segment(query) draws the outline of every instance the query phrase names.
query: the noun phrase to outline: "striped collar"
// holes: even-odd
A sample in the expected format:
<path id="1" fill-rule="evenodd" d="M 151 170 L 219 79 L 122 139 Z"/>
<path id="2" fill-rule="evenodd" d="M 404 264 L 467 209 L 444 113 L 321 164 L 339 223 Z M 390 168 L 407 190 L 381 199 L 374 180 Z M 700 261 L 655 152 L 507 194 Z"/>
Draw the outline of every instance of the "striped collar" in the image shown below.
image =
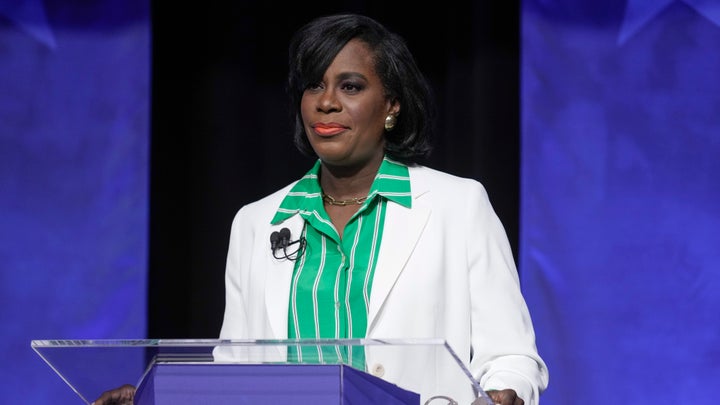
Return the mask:
<path id="1" fill-rule="evenodd" d="M 311 169 L 293 186 L 284 199 L 270 224 L 278 224 L 290 217 L 297 214 L 307 217 L 315 215 L 319 212 L 323 212 L 322 191 L 318 179 L 321 163 L 318 159 Z M 373 201 L 377 196 L 381 196 L 389 200 L 408 208 L 412 207 L 412 200 L 411 187 L 408 166 L 392 160 L 385 156 L 380 166 L 373 182 L 367 199 L 363 205 L 366 205 Z"/>

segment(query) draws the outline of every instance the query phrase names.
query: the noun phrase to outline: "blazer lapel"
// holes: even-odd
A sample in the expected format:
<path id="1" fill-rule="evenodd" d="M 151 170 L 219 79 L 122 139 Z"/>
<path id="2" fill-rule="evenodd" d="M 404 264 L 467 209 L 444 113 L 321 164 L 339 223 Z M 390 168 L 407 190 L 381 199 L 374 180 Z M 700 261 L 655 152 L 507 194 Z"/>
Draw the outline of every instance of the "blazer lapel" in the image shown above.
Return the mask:
<path id="1" fill-rule="evenodd" d="M 388 209 L 383 231 L 382 244 L 376 265 L 372 287 L 368 317 L 368 332 L 374 325 L 376 317 L 401 272 L 405 266 L 427 223 L 430 213 L 430 208 L 419 203 L 418 197 L 426 192 L 425 188 L 413 182 L 412 187 L 419 190 L 413 192 L 413 207 L 409 209 L 393 203 L 387 205 Z"/>
<path id="2" fill-rule="evenodd" d="M 265 277 L 265 301 L 268 319 L 271 326 L 274 337 L 278 339 L 286 339 L 288 335 L 288 300 L 295 261 L 282 258 L 278 259 L 275 258 L 272 251 L 268 247 L 268 252 L 265 261 L 265 269 L 267 269 Z M 299 215 L 295 215 L 280 224 L 269 226 L 266 239 L 269 247 L 270 235 L 275 231 L 279 231 L 283 228 L 288 228 L 291 232 L 291 241 L 297 240 L 302 234 L 304 223 L 304 219 Z M 276 252 L 278 257 L 284 254 L 280 251 Z M 291 251 L 295 250 L 297 245 L 292 245 Z"/>

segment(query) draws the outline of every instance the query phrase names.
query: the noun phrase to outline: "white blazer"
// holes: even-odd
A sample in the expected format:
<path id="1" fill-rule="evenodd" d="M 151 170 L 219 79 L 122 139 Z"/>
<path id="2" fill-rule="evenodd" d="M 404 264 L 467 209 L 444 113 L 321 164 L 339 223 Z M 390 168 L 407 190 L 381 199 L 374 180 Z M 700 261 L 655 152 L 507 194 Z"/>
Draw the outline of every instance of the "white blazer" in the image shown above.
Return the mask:
<path id="1" fill-rule="evenodd" d="M 492 207 L 485 189 L 478 181 L 459 177 L 421 166 L 409 167 L 413 198 L 411 210 L 394 203 L 388 203 L 381 246 L 375 270 L 369 308 L 367 337 L 374 339 L 439 338 L 447 342 L 485 390 L 511 388 L 529 405 L 538 404 L 540 392 L 548 385 L 548 371 L 536 348 L 534 332 L 529 312 L 521 292 L 515 263 L 505 231 Z M 302 233 L 303 220 L 298 214 L 277 225 L 270 225 L 270 220 L 294 183 L 239 210 L 232 224 L 226 270 L 226 306 L 220 339 L 287 339 L 289 294 L 294 261 L 275 259 L 270 248 L 270 234 L 284 227 L 290 228 L 293 241 Z M 431 361 L 433 355 L 405 357 L 401 354 L 375 353 L 369 350 L 366 355 L 369 370 L 374 374 L 407 389 L 420 393 L 422 402 L 434 395 L 448 395 L 462 404 L 470 404 L 475 396 L 467 378 L 457 374 L 458 367 L 448 363 Z M 223 360 L 223 353 L 215 350 L 215 360 Z"/>

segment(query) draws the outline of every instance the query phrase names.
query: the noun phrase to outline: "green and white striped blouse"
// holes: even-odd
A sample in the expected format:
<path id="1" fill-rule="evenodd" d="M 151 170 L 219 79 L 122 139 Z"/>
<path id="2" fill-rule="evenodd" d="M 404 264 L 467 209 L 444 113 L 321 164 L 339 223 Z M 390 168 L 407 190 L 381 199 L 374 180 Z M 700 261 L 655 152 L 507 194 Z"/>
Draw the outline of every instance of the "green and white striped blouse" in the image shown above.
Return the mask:
<path id="1" fill-rule="evenodd" d="M 341 239 L 324 208 L 318 177 L 320 166 L 319 160 L 288 193 L 271 222 L 277 224 L 298 213 L 306 220 L 303 235 L 307 243 L 304 251 L 296 262 L 292 279 L 289 301 L 288 338 L 318 339 L 364 338 L 366 333 L 368 309 L 374 271 L 383 233 L 383 227 L 387 203 L 397 203 L 409 208 L 412 200 L 408 167 L 385 157 L 372 184 L 368 198 L 346 225 Z M 340 347 L 321 349 L 307 345 L 299 350 L 292 349 L 287 352 L 289 361 L 351 364 L 359 368 L 364 368 L 364 354 L 361 347 L 349 351 Z"/>

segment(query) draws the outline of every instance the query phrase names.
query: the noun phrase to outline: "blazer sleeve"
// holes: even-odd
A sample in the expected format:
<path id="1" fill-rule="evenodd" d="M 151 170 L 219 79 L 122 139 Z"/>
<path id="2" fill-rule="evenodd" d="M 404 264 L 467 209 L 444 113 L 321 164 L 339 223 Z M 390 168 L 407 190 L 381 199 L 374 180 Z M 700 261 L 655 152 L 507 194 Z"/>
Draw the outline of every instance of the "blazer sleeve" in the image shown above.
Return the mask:
<path id="1" fill-rule="evenodd" d="M 471 304 L 472 342 L 472 354 L 470 368 L 484 390 L 514 389 L 527 405 L 537 405 L 540 394 L 548 385 L 548 369 L 537 351 L 534 331 L 529 311 L 521 291 L 518 274 L 507 235 L 489 200 L 486 190 L 479 182 L 475 187 L 470 187 L 468 198 L 461 200 L 466 202 L 465 212 L 468 219 L 466 233 Z"/>
<path id="2" fill-rule="evenodd" d="M 240 246 L 251 246 L 244 240 L 246 233 L 241 232 L 244 226 L 245 208 L 241 208 L 236 214 L 232 223 L 230 235 L 225 274 L 225 308 L 223 321 L 219 337 L 221 339 L 238 339 L 245 338 L 248 330 L 248 319 L 241 279 L 243 274 L 240 270 L 243 265 L 240 250 Z M 213 356 L 216 361 L 235 359 L 239 356 L 229 348 L 217 347 L 213 350 Z"/>

